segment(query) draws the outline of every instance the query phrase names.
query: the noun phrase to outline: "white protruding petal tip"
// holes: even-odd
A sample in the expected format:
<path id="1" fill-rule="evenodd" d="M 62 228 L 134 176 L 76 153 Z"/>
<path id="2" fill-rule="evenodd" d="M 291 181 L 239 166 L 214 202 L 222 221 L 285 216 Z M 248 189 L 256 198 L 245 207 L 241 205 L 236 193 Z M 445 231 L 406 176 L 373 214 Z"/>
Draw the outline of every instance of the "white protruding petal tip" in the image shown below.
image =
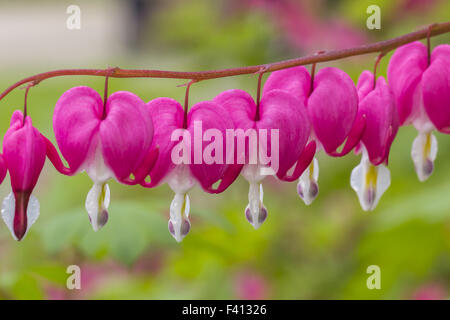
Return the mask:
<path id="1" fill-rule="evenodd" d="M 15 202 L 15 198 L 13 193 L 11 192 L 4 199 L 2 203 L 2 207 L 1 212 L 2 218 L 10 231 L 13 238 L 18 241 L 23 240 L 27 234 L 32 225 L 35 223 L 39 216 L 40 212 L 40 207 L 39 202 L 36 197 L 32 195 L 30 196 L 27 207 L 27 225 L 26 230 L 21 239 L 18 239 L 14 231 Z"/>
<path id="2" fill-rule="evenodd" d="M 362 208 L 365 211 L 371 211 L 375 209 L 381 197 L 390 185 L 390 174 L 389 170 L 386 166 L 382 165 L 375 166 L 371 164 L 367 157 L 367 153 L 364 153 L 360 164 L 354 168 L 351 174 L 351 186 L 357 194 Z"/>
<path id="3" fill-rule="evenodd" d="M 317 159 L 314 157 L 313 161 L 310 165 L 302 174 L 299 179 L 297 186 L 297 192 L 306 205 L 310 205 L 314 200 L 317 196 L 319 191 L 319 187 L 317 182 L 319 173 L 319 167 Z"/>
<path id="4" fill-rule="evenodd" d="M 170 206 L 170 218 L 168 222 L 168 228 L 170 233 L 174 238 L 177 242 L 181 242 L 184 238 L 190 231 L 191 225 L 189 218 L 190 204 L 190 200 L 188 194 L 181 194 L 177 193 L 174 197 Z"/>
<path id="5" fill-rule="evenodd" d="M 108 209 L 110 202 L 110 191 L 109 187 L 107 183 L 94 183 L 87 196 L 85 206 L 88 213 L 89 219 L 93 229 L 96 232 L 107 223 L 109 217 L 107 209 Z"/>
<path id="6" fill-rule="evenodd" d="M 431 175 L 434 169 L 434 162 L 436 158 L 437 152 L 437 140 L 435 136 L 430 132 L 419 132 L 418 136 L 415 139 L 412 146 L 411 155 L 419 181 L 423 182 L 428 179 Z"/>
<path id="7" fill-rule="evenodd" d="M 246 218 L 252 225 L 256 230 L 260 227 L 267 218 L 268 212 L 263 203 L 263 189 L 262 184 L 254 183 L 250 183 L 249 196 L 249 203 L 245 210 L 245 214 Z"/>
<path id="8" fill-rule="evenodd" d="M 253 226 L 255 230 L 259 229 L 259 228 L 267 218 L 268 212 L 266 208 L 262 203 L 260 207 L 256 212 L 251 210 L 249 205 L 248 204 L 245 210 L 245 215 L 248 222 Z"/>

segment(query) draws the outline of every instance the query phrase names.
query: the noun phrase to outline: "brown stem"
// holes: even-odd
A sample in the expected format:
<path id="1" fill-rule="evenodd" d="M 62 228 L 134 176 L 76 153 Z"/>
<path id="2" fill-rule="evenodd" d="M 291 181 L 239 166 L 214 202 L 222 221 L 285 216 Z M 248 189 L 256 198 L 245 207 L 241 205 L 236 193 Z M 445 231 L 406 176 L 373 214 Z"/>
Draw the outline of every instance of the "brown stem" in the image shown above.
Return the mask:
<path id="1" fill-rule="evenodd" d="M 377 77 L 376 78 L 378 66 L 381 60 L 386 54 L 385 52 L 381 52 L 378 56 L 374 65 L 374 78 L 373 89 L 377 88 L 376 87 Z"/>
<path id="2" fill-rule="evenodd" d="M 105 79 L 104 92 L 103 106 L 103 110 L 102 119 L 105 119 L 106 117 L 106 106 L 108 95 L 108 89 L 109 75 L 106 75 Z"/>
<path id="3" fill-rule="evenodd" d="M 259 121 L 260 117 L 260 104 L 261 90 L 262 78 L 268 67 L 267 65 L 264 65 L 258 73 L 257 89 L 256 100 L 256 104 L 255 121 Z"/>
<path id="4" fill-rule="evenodd" d="M 32 82 L 30 85 L 29 83 L 25 89 L 24 100 L 24 104 L 23 121 L 23 125 L 25 125 L 25 123 L 27 115 L 27 106 L 28 94 L 31 87 L 33 87 L 34 84 Z"/>
<path id="5" fill-rule="evenodd" d="M 316 69 L 316 62 L 314 62 L 311 67 L 310 84 L 310 88 L 309 94 L 310 96 L 313 91 L 314 85 L 314 81 Z M 325 53 L 325 51 L 319 51 L 315 54 L 317 55 Z"/>
<path id="6" fill-rule="evenodd" d="M 427 52 L 428 66 L 430 65 L 431 61 L 431 45 L 430 36 L 432 29 L 437 25 L 435 24 L 430 24 L 432 25 L 428 26 L 427 35 Z"/>
<path id="7" fill-rule="evenodd" d="M 110 68 L 106 69 L 105 81 L 104 90 L 103 109 L 102 119 L 105 119 L 107 115 L 106 112 L 106 106 L 108 97 L 108 93 L 109 77 L 111 77 L 114 73 L 117 68 Z"/>
<path id="8" fill-rule="evenodd" d="M 314 86 L 314 82 L 316 67 L 316 63 L 313 63 L 311 67 L 310 85 L 310 87 L 309 94 L 310 96 L 313 91 Z"/>
<path id="9" fill-rule="evenodd" d="M 187 130 L 188 107 L 189 109 L 189 96 L 190 88 L 193 83 L 197 82 L 197 80 L 191 80 L 186 84 L 186 88 L 184 106 L 184 111 L 183 128 Z"/>
<path id="10" fill-rule="evenodd" d="M 312 55 L 268 64 L 266 72 L 271 72 L 296 66 L 311 64 L 321 62 L 336 60 L 348 57 L 378 52 L 387 52 L 405 44 L 414 41 L 446 33 L 450 31 L 450 22 L 443 22 L 445 23 L 434 24 L 432 28 L 426 28 L 391 39 L 366 45 L 345 49 L 332 51 L 319 55 Z M 124 69 L 116 68 L 111 77 L 120 78 L 170 78 L 181 79 L 204 80 L 248 74 L 254 74 L 266 66 L 264 65 L 258 65 L 236 68 L 215 70 L 196 72 L 184 72 L 157 70 L 142 70 Z M 46 79 L 61 76 L 78 75 L 101 76 L 107 76 L 108 70 L 103 69 L 67 69 L 63 70 L 56 70 L 38 74 L 24 79 L 12 85 L 3 92 L 0 96 L 0 101 L 14 89 L 22 85 L 33 81 L 36 84 Z"/>

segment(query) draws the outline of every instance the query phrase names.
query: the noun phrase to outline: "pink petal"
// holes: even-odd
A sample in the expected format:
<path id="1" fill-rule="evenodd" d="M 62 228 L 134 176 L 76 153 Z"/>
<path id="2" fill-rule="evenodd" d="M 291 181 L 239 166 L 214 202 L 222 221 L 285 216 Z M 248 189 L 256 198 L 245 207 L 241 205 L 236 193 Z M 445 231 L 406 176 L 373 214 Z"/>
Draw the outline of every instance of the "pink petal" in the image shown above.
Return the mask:
<path id="1" fill-rule="evenodd" d="M 252 129 L 265 129 L 267 134 L 267 155 L 271 156 L 272 148 L 270 140 L 272 129 L 279 130 L 278 158 L 279 166 L 277 174 L 284 176 L 287 170 L 294 165 L 300 156 L 306 143 L 310 133 L 310 125 L 307 116 L 304 104 L 293 96 L 285 91 L 273 89 L 265 92 L 260 102 L 260 120 L 255 122 L 256 105 L 253 99 L 247 92 L 240 90 L 232 90 L 226 91 L 216 97 L 214 100 L 223 106 L 228 110 L 236 128 L 245 130 Z M 245 155 L 236 155 L 240 160 L 245 159 L 244 163 L 249 163 L 250 159 L 248 144 L 249 138 L 246 143 Z"/>
<path id="2" fill-rule="evenodd" d="M 433 50 L 431 57 L 431 63 L 427 70 L 424 73 L 422 79 L 422 89 L 424 106 L 428 116 L 438 130 L 445 132 L 450 128 L 450 45 L 440 45 Z"/>
<path id="3" fill-rule="evenodd" d="M 390 60 L 388 68 L 388 77 L 389 85 L 394 95 L 399 117 L 400 124 L 405 125 L 410 124 L 417 112 L 416 108 L 421 107 L 414 104 L 414 98 L 417 87 L 421 80 L 423 73 L 427 67 L 428 63 L 427 58 L 427 47 L 420 42 L 413 42 L 397 49 Z"/>
<path id="4" fill-rule="evenodd" d="M 357 86 L 358 99 L 360 103 L 369 93 L 371 93 L 374 89 L 374 77 L 373 73 L 367 70 L 366 70 L 361 73 L 361 74 L 358 80 Z"/>
<path id="5" fill-rule="evenodd" d="M 184 112 L 182 106 L 175 100 L 168 98 L 158 98 L 149 102 L 146 106 L 149 114 L 153 122 L 154 134 L 152 144 L 152 149 L 159 148 L 159 155 L 153 168 L 150 173 L 151 181 L 150 186 L 157 186 L 162 180 L 175 166 L 172 161 L 171 156 L 172 149 L 177 142 L 178 141 L 171 141 L 171 135 L 174 130 L 182 128 Z"/>
<path id="6" fill-rule="evenodd" d="M 256 105 L 251 95 L 242 90 L 233 89 L 225 91 L 215 97 L 213 101 L 222 106 L 229 114 L 233 122 L 236 129 L 241 129 L 245 132 L 249 129 L 256 129 L 255 119 L 256 113 Z M 234 139 L 234 156 L 233 163 L 238 164 L 244 164 L 249 162 L 249 138 L 245 137 L 245 146 L 244 150 L 238 149 L 238 139 Z"/>
<path id="7" fill-rule="evenodd" d="M 9 228 L 17 240 L 22 239 L 37 216 L 31 215 L 31 221 L 28 221 L 29 212 L 36 212 L 35 208 L 32 206 L 31 211 L 28 207 L 31 194 L 37 182 L 45 161 L 46 151 L 45 143 L 39 131 L 32 126 L 32 122 L 30 117 L 26 117 L 24 124 L 22 111 L 15 111 L 12 117 L 11 125 L 6 134 L 3 143 L 3 157 L 10 174 L 11 184 L 12 190 L 14 194 L 14 200 L 5 200 L 3 204 L 2 215 Z M 37 201 L 32 202 L 37 204 Z"/>
<path id="8" fill-rule="evenodd" d="M 273 72 L 268 78 L 265 83 L 263 93 L 265 94 L 271 90 L 278 89 L 286 91 L 295 97 L 300 100 L 305 104 L 310 92 L 311 80 L 310 74 L 307 69 L 303 66 L 294 67 L 286 69 Z"/>
<path id="9" fill-rule="evenodd" d="M 203 188 L 207 190 L 216 182 L 222 178 L 227 169 L 226 160 L 226 129 L 234 129 L 234 125 L 227 110 L 216 102 L 210 101 L 204 101 L 193 106 L 188 115 L 188 127 L 187 129 L 190 133 L 192 141 L 191 146 L 192 157 L 190 167 L 192 174 L 200 183 Z M 214 150 L 222 152 L 222 155 L 218 157 L 220 163 L 215 163 L 207 164 L 203 156 L 205 148 L 208 144 L 213 142 L 203 141 L 203 137 L 197 138 L 195 134 L 195 127 L 196 123 L 201 125 L 203 135 L 208 130 L 212 129 L 221 135 L 216 138 L 221 139 L 221 148 Z M 201 163 L 195 163 L 195 153 L 202 156 Z"/>
<path id="10" fill-rule="evenodd" d="M 45 161 L 46 146 L 38 130 L 32 126 L 32 122 L 30 117 L 26 117 L 25 123 L 23 126 L 23 116 L 21 111 L 16 110 L 13 115 L 11 125 L 6 134 L 3 143 L 3 157 L 9 170 L 13 192 L 26 191 L 31 192 L 36 184 Z"/>
<path id="11" fill-rule="evenodd" d="M 0 153 L 0 184 L 2 183 L 7 173 L 7 168 L 6 163 L 3 156 Z"/>
<path id="12" fill-rule="evenodd" d="M 384 78 L 379 76 L 375 89 L 373 88 L 374 78 L 373 74 L 368 71 L 364 71 L 360 77 L 358 84 L 358 93 L 360 97 L 358 116 L 366 116 L 366 128 L 362 140 L 368 152 L 369 158 L 373 165 L 377 165 L 383 162 L 388 157 L 390 146 L 398 130 L 399 122 L 393 96 Z"/>
<path id="13" fill-rule="evenodd" d="M 76 173 L 71 170 L 71 169 L 66 167 L 62 161 L 55 147 L 51 141 L 43 135 L 41 135 L 46 145 L 46 154 L 49 159 L 52 163 L 56 170 L 62 174 L 70 176 Z"/>
<path id="14" fill-rule="evenodd" d="M 139 97 L 132 93 L 123 91 L 116 92 L 109 96 L 106 106 L 106 118 L 100 123 L 100 133 L 102 150 L 105 162 L 119 180 L 127 178 L 140 164 L 149 151 L 153 135 L 153 127 L 151 119 L 145 109 L 145 104 Z"/>
<path id="15" fill-rule="evenodd" d="M 278 154 L 279 166 L 277 174 L 280 177 L 284 176 L 289 169 L 296 163 L 302 153 L 310 134 L 311 128 L 305 107 L 303 103 L 287 92 L 280 90 L 271 90 L 262 97 L 260 104 L 260 121 L 257 122 L 257 129 L 267 129 L 268 133 L 267 136 L 270 137 L 270 131 L 277 128 L 279 132 Z M 271 139 L 269 137 L 268 142 L 268 155 L 272 153 Z"/>
<path id="16" fill-rule="evenodd" d="M 342 144 L 349 134 L 353 126 L 357 111 L 358 105 L 358 98 L 356 89 L 351 78 L 344 72 L 336 68 L 329 68 L 320 69 L 316 75 L 314 81 L 314 88 L 308 100 L 307 108 L 314 130 L 316 136 L 323 146 L 327 153 L 332 153 Z"/>
<path id="17" fill-rule="evenodd" d="M 341 157 L 346 155 L 354 149 L 357 154 L 359 145 L 366 128 L 366 116 L 357 116 L 354 122 L 353 126 L 351 130 L 341 151 L 336 150 L 328 154 L 334 157 Z"/>
<path id="18" fill-rule="evenodd" d="M 155 165 L 159 155 L 159 148 L 154 148 L 156 149 L 150 149 L 149 151 L 137 169 L 135 169 L 133 173 L 135 177 L 134 182 L 132 179 L 129 184 L 134 185 L 143 181 L 148 176 Z M 122 182 L 126 183 L 124 179 Z"/>
<path id="19" fill-rule="evenodd" d="M 53 117 L 53 126 L 57 143 L 63 156 L 67 161 L 72 172 L 77 171 L 87 158 L 92 142 L 97 134 L 103 112 L 103 104 L 102 99 L 96 91 L 88 87 L 82 86 L 73 88 L 67 91 L 61 96 L 56 105 Z"/>
<path id="20" fill-rule="evenodd" d="M 289 176 L 286 175 L 282 176 L 278 176 L 280 180 L 291 182 L 297 180 L 308 167 L 310 165 L 314 158 L 316 151 L 316 141 L 312 141 L 308 143 L 308 144 L 304 149 L 299 158 L 294 169 L 294 172 Z"/>
<path id="21" fill-rule="evenodd" d="M 227 110 L 234 123 L 235 127 L 246 130 L 250 128 L 255 128 L 254 120 L 255 120 L 256 109 L 256 105 L 251 95 L 245 91 L 236 89 L 225 91 L 215 97 L 213 101 L 222 106 Z"/>
<path id="22" fill-rule="evenodd" d="M 236 180 L 241 172 L 244 165 L 243 164 L 239 165 L 237 164 L 235 165 L 227 165 L 227 167 L 220 182 L 220 183 L 217 188 L 213 188 L 211 185 L 209 188 L 205 189 L 206 192 L 216 194 L 222 193 L 224 191 Z"/>

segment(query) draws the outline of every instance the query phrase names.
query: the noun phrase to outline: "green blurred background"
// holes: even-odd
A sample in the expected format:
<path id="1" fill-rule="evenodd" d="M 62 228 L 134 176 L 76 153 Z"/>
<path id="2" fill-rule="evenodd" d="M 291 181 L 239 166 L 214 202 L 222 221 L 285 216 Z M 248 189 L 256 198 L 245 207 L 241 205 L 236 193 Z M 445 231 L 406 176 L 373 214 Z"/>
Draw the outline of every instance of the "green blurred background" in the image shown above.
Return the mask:
<path id="1" fill-rule="evenodd" d="M 256 232 L 244 217 L 248 188 L 247 182 L 240 177 L 225 193 L 215 196 L 207 194 L 196 188 L 191 194 L 192 230 L 180 245 L 174 242 L 167 229 L 168 210 L 173 194 L 166 185 L 150 190 L 139 187 L 130 187 L 111 181 L 110 221 L 96 234 L 90 226 L 83 204 L 92 183 L 85 173 L 72 177 L 61 176 L 47 161 L 34 193 L 40 201 L 42 214 L 23 242 L 15 242 L 4 224 L 0 224 L 0 298 L 7 299 L 304 299 L 402 299 L 449 298 L 450 287 L 450 138 L 437 133 L 439 148 L 434 175 L 425 183 L 419 183 L 409 153 L 416 131 L 408 127 L 401 129 L 392 147 L 390 163 L 392 182 L 374 213 L 363 212 L 349 182 L 350 172 L 359 162 L 359 157 L 352 154 L 338 160 L 320 154 L 320 195 L 310 207 L 306 207 L 296 193 L 296 183 L 281 183 L 272 179 L 266 179 L 264 200 L 270 216 Z M 2 1 L 0 5 L 0 90 L 33 73 L 62 68 L 119 66 L 125 68 L 148 68 L 190 71 L 260 64 L 310 54 L 322 49 L 337 49 L 386 39 L 412 31 L 431 23 L 450 20 L 450 1 L 417 0 L 339 1 L 252 0 L 76 1 L 81 9 L 81 30 L 66 29 L 67 8 L 73 1 L 52 1 Z M 73 86 L 88 85 L 102 92 L 104 79 L 91 77 L 64 77 L 45 81 L 30 91 L 28 106 L 35 126 L 53 141 L 52 114 L 55 103 L 62 93 Z M 184 88 L 176 87 L 184 81 L 153 79 L 110 79 L 110 92 L 129 89 L 146 101 L 162 96 L 183 100 Z M 191 103 L 212 98 L 223 90 L 239 87 L 255 95 L 256 76 L 243 76 L 200 82 L 191 88 Z M 373 69 L 375 54 L 318 65 L 336 66 L 345 70 L 356 81 L 363 69 Z M 0 103 L 0 132 L 6 132 L 12 111 L 23 106 L 23 90 L 16 90 Z M 371 3 L 381 6 L 381 30 L 368 30 L 366 9 Z M 81 266 L 82 290 L 70 290 L 66 287 L 68 265 Z M 381 269 L 381 290 L 368 290 L 366 268 L 377 264 Z M 449 43 L 450 34 L 432 38 L 432 44 Z M 0 187 L 0 197 L 10 193 L 9 177 Z M 381 60 L 380 73 L 385 75 L 389 56 Z"/>

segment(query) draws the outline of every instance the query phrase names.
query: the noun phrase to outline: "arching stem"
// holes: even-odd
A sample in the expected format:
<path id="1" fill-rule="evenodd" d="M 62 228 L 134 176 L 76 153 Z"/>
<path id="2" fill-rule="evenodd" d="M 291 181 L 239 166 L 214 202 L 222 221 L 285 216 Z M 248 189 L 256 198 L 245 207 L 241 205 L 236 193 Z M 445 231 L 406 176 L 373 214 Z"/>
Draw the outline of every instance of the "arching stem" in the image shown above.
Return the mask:
<path id="1" fill-rule="evenodd" d="M 318 55 L 313 55 L 275 62 L 268 64 L 267 72 L 271 72 L 297 66 L 342 59 L 348 57 L 356 56 L 370 53 L 383 52 L 388 52 L 408 43 L 425 38 L 450 32 L 450 22 L 443 22 L 445 23 L 433 24 L 432 28 L 426 28 L 394 38 L 383 41 L 340 50 L 327 51 L 326 53 Z M 109 76 L 117 78 L 164 78 L 204 80 L 258 73 L 265 65 L 252 66 L 214 70 L 195 72 L 169 71 L 165 70 L 127 69 L 114 68 L 114 72 Z M 55 77 L 75 75 L 98 76 L 106 76 L 109 70 L 101 69 L 63 69 L 45 72 L 28 77 L 17 82 L 5 89 L 0 95 L 0 101 L 17 87 L 31 82 L 35 85 L 46 79 Z"/>

